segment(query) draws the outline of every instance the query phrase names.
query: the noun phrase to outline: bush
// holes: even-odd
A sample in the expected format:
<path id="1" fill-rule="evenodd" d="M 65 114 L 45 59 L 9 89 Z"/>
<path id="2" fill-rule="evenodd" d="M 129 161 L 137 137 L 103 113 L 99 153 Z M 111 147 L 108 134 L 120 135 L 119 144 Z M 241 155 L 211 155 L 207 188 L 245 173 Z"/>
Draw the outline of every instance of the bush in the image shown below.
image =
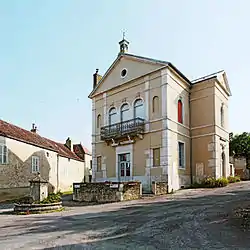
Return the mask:
<path id="1" fill-rule="evenodd" d="M 60 202 L 61 200 L 62 193 L 60 192 L 56 193 L 50 193 L 47 198 L 45 198 L 42 202 L 41 200 L 41 204 L 47 204 Z"/>
<path id="2" fill-rule="evenodd" d="M 200 184 L 198 183 L 193 184 L 193 187 L 196 188 L 212 188 L 223 187 L 227 186 L 229 182 L 227 178 L 223 177 L 217 179 L 213 177 L 207 177 L 205 178 L 204 178 Z"/>
<path id="3" fill-rule="evenodd" d="M 242 181 L 241 180 L 239 176 L 230 176 L 227 178 L 229 183 L 234 183 Z"/>
<path id="4" fill-rule="evenodd" d="M 215 187 L 224 187 L 228 185 L 228 183 L 229 183 L 227 178 L 223 177 L 216 179 L 215 182 Z"/>

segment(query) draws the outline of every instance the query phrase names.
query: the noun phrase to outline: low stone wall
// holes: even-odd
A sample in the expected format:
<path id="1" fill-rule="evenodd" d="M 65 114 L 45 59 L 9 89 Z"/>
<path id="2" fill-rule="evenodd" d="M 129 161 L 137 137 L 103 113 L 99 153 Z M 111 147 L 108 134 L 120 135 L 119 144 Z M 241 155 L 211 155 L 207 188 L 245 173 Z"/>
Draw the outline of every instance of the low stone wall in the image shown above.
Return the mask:
<path id="1" fill-rule="evenodd" d="M 168 194 L 168 182 L 152 182 L 152 190 L 153 194 L 158 195 Z"/>
<path id="2" fill-rule="evenodd" d="M 6 200 L 13 199 L 24 196 L 29 194 L 30 192 L 29 186 L 25 187 L 21 187 L 5 188 L 0 188 L 0 201 L 4 201 Z"/>
<path id="3" fill-rule="evenodd" d="M 117 202 L 125 200 L 132 200 L 139 199 L 142 194 L 142 186 L 140 182 L 101 182 L 97 183 L 73 183 L 73 200 L 83 202 L 93 202 L 102 203 L 113 202 Z"/>
<path id="4" fill-rule="evenodd" d="M 39 212 L 48 211 L 57 210 L 62 208 L 62 202 L 57 202 L 59 203 L 43 204 L 14 204 L 14 212 L 19 213 L 23 212 L 27 212 L 27 211 L 35 213 Z"/>

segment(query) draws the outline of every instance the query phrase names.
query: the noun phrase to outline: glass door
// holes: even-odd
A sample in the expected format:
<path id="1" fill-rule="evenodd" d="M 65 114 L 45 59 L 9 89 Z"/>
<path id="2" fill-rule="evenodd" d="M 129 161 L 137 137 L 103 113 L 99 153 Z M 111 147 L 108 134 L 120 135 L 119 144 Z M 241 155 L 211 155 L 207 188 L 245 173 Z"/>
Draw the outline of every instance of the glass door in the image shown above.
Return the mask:
<path id="1" fill-rule="evenodd" d="M 118 157 L 118 161 L 119 181 L 123 182 L 130 181 L 131 179 L 131 174 L 132 176 L 131 170 L 130 153 L 127 153 L 123 154 L 119 154 Z"/>

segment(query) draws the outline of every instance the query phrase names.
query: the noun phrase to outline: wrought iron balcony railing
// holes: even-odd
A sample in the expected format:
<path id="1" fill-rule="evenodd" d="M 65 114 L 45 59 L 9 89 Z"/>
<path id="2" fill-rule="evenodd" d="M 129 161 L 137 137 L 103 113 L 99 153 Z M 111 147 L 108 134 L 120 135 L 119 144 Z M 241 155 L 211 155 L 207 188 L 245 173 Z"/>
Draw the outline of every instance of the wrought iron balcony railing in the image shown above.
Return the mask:
<path id="1" fill-rule="evenodd" d="M 138 134 L 142 134 L 144 131 L 144 127 L 145 123 L 144 119 L 140 118 L 135 118 L 130 120 L 129 120 L 114 124 L 109 125 L 101 128 L 101 140 L 108 140 L 115 139 L 127 136 L 133 136 Z"/>

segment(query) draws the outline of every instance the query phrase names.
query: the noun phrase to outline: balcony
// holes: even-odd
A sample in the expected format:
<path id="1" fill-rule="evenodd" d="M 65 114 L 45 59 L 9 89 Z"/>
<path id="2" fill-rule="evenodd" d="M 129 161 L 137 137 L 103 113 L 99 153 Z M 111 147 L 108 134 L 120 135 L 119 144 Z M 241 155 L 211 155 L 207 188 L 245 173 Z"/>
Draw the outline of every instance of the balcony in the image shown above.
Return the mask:
<path id="1" fill-rule="evenodd" d="M 144 119 L 140 118 L 137 118 L 133 119 L 118 123 L 106 126 L 101 128 L 101 140 L 109 141 L 110 140 L 121 139 L 123 138 L 136 136 L 139 134 L 143 134 L 144 132 L 144 127 L 145 123 Z"/>

